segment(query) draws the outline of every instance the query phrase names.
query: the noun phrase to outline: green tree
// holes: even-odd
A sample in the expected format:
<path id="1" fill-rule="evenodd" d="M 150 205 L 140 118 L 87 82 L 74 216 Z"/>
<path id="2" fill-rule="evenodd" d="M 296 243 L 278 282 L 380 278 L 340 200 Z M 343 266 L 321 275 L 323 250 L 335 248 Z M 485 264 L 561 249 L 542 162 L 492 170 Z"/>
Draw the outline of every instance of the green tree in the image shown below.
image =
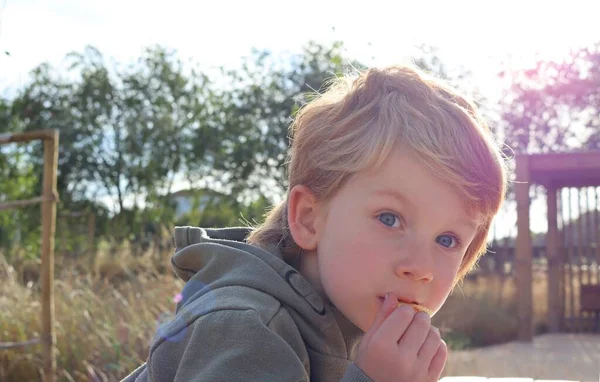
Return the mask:
<path id="1" fill-rule="evenodd" d="M 92 47 L 67 55 L 65 70 L 42 64 L 32 71 L 30 81 L 13 100 L 4 105 L 3 123 L 13 132 L 52 128 L 60 130 L 60 144 L 58 190 L 61 200 L 58 211 L 92 209 L 108 219 L 99 199 L 114 201 L 112 222 L 97 227 L 112 227 L 114 235 L 125 238 L 140 230 L 148 219 L 168 225 L 173 224 L 173 209 L 168 200 L 177 176 L 187 178 L 193 183 L 203 179 L 205 186 L 227 192 L 233 201 L 230 207 L 238 218 L 245 213 L 248 220 L 260 220 L 266 201 L 276 197 L 285 190 L 287 181 L 283 165 L 289 144 L 288 129 L 294 114 L 314 93 L 325 89 L 326 79 L 362 66 L 355 62 L 347 63 L 343 57 L 343 45 L 338 42 L 328 46 L 310 42 L 299 54 L 277 55 L 267 51 L 254 51 L 238 70 L 222 70 L 215 82 L 191 65 L 184 64 L 174 52 L 160 47 L 149 47 L 136 62 L 126 67 L 108 62 L 98 50 Z M 23 158 L 31 162 L 33 174 L 41 173 L 41 145 L 31 144 L 22 149 Z M 31 189 L 39 189 L 41 179 L 38 175 Z"/>
<path id="2" fill-rule="evenodd" d="M 38 205 L 6 210 L 0 210 L 0 247 L 8 250 L 7 256 L 10 257 L 12 249 L 22 249 L 26 250 L 25 256 L 31 255 L 35 256 L 39 252 L 40 238 L 40 211 Z M 33 166 L 25 160 L 20 150 L 12 150 L 8 153 L 0 151 L 0 179 L 11 179 L 10 182 L 0 180 L 0 203 L 30 199 L 38 196 L 35 186 L 39 177 L 34 171 Z"/>
<path id="3" fill-rule="evenodd" d="M 0 145 L 0 203 L 29 199 L 39 196 L 40 190 L 38 186 L 40 174 L 27 159 L 27 153 L 30 148 L 25 144 Z M 40 211 L 38 206 L 29 206 L 16 209 L 0 210 L 0 247 L 5 249 L 5 256 L 11 257 L 13 250 L 20 249 L 25 250 L 24 256 L 34 255 L 39 252 L 40 240 L 40 228 L 39 223 Z M 12 105 L 8 100 L 0 99 L 0 134 L 18 131 L 18 120 L 12 116 Z"/>
<path id="4" fill-rule="evenodd" d="M 123 69 L 117 66 L 109 67 L 99 50 L 89 47 L 82 53 L 72 53 L 67 57 L 68 69 L 65 74 L 43 63 L 32 72 L 32 80 L 12 103 L 12 118 L 19 121 L 18 131 L 56 127 L 60 132 L 60 145 L 58 189 L 64 209 L 76 208 L 84 201 L 105 197 L 116 200 L 115 214 L 124 213 L 127 196 L 132 199 L 133 212 L 128 214 L 118 232 L 127 233 L 123 228 L 134 225 L 136 212 L 149 198 L 168 194 L 173 186 L 175 175 L 184 170 L 189 152 L 199 150 L 200 145 L 192 146 L 192 137 L 199 135 L 198 131 L 209 126 L 204 122 L 207 114 L 206 101 L 209 97 L 206 77 L 196 72 L 185 73 L 184 66 L 174 53 L 159 47 L 149 48 L 136 64 Z M 41 156 L 31 152 L 31 159 L 39 168 Z M 207 150 L 208 145 L 204 143 L 202 149 Z"/>
<path id="5" fill-rule="evenodd" d="M 223 101 L 219 122 L 228 134 L 223 137 L 220 154 L 232 159 L 227 161 L 216 161 L 215 168 L 223 172 L 228 182 L 236 192 L 250 191 L 261 194 L 272 192 L 279 195 L 287 188 L 287 180 L 284 167 L 289 141 L 289 129 L 294 113 L 306 102 L 310 95 L 326 89 L 326 80 L 355 68 L 362 69 L 362 65 L 356 62 L 345 62 L 342 42 L 336 42 L 328 46 L 309 41 L 301 53 L 284 56 L 267 51 L 255 51 L 244 63 L 241 70 L 223 71 L 229 80 L 228 90 L 219 95 Z"/>

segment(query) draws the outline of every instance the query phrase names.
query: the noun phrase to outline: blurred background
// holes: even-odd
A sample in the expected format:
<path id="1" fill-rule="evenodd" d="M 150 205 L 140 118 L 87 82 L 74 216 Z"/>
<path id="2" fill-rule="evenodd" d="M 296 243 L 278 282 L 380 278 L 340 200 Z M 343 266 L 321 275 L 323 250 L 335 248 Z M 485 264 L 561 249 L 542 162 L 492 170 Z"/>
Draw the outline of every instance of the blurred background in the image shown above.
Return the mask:
<path id="1" fill-rule="evenodd" d="M 355 6 L 343 1 L 232 1 L 0 0 L 0 134 L 49 129 L 60 130 L 56 235 L 56 312 L 59 380 L 119 380 L 146 359 L 148 344 L 158 324 L 171 317 L 182 283 L 171 275 L 169 260 L 173 250 L 171 234 L 174 225 L 223 226 L 261 223 L 265 209 L 282 198 L 286 185 L 284 166 L 291 116 L 316 91 L 323 90 L 326 78 L 374 66 L 412 63 L 450 82 L 476 101 L 508 158 L 518 153 L 600 151 L 600 30 L 597 24 L 600 2 L 590 1 L 373 1 Z M 517 337 L 514 251 L 516 232 L 516 211 L 512 184 L 508 199 L 490 234 L 490 251 L 470 277 L 451 296 L 445 308 L 434 318 L 452 349 L 458 352 L 509 342 Z M 13 209 L 0 209 L 0 342 L 24 341 L 40 332 L 40 207 L 36 205 Z M 43 164 L 42 144 L 0 144 L 0 203 L 40 196 Z M 531 224 L 534 258 L 533 282 L 535 334 L 546 333 L 547 287 L 544 246 L 547 229 L 545 191 L 532 186 Z M 583 205 L 569 192 L 559 194 L 567 217 L 563 226 L 582 224 L 580 244 L 590 254 L 586 267 L 598 273 L 598 187 L 582 190 L 587 198 Z M 38 346 L 0 351 L 0 381 L 38 380 L 42 361 Z"/>

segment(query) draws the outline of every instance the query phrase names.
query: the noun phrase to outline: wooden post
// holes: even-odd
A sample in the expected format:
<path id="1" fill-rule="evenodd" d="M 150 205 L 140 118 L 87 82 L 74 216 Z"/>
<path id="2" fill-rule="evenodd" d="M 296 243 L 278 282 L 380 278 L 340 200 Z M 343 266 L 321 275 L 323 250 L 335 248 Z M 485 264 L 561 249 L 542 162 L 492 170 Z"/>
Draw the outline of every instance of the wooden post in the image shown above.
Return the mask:
<path id="1" fill-rule="evenodd" d="M 567 201 L 566 237 L 566 248 L 567 262 L 566 260 L 567 269 L 566 273 L 568 278 L 568 285 L 569 290 L 568 297 L 568 326 L 569 330 L 574 330 L 575 326 L 575 311 L 574 304 L 575 306 L 574 287 L 575 279 L 573 265 L 575 263 L 574 242 L 574 225 L 572 199 L 573 190 L 569 187 L 567 190 Z"/>
<path id="2" fill-rule="evenodd" d="M 56 375 L 56 364 L 54 318 L 54 295 L 53 291 L 54 269 L 54 254 L 56 215 L 57 193 L 58 136 L 58 131 L 54 131 L 51 136 L 43 140 L 44 150 L 43 195 L 44 200 L 41 205 L 42 221 L 42 273 L 41 277 L 42 283 L 42 335 L 41 333 L 43 356 L 43 377 L 45 382 L 54 382 Z"/>
<path id="3" fill-rule="evenodd" d="M 593 268 L 596 268 L 596 284 L 600 284 L 600 269 L 598 268 L 600 265 L 600 215 L 598 212 L 600 208 L 600 189 L 594 187 L 594 241 L 596 244 L 596 266 Z"/>
<path id="4" fill-rule="evenodd" d="M 518 334 L 518 341 L 529 342 L 533 341 L 532 302 L 532 254 L 529 212 L 530 214 L 530 198 L 529 194 L 530 184 L 529 159 L 527 155 L 516 155 L 516 182 L 515 187 L 517 207 L 517 224 L 518 230 L 517 235 L 515 259 L 516 271 L 516 279 L 518 298 L 518 321 L 519 325 Z"/>
<path id="5" fill-rule="evenodd" d="M 582 227 L 581 223 L 583 218 L 582 214 L 581 199 L 581 188 L 575 188 L 575 203 L 577 215 L 576 220 L 573 221 L 573 237 L 574 241 L 573 244 L 575 256 L 574 266 L 577 277 L 576 282 L 572 283 L 575 298 L 574 301 L 574 318 L 575 330 L 580 331 L 583 323 L 582 318 L 582 313 L 580 307 L 580 294 L 582 282 L 582 270 L 583 266 L 582 259 Z"/>
<path id="6" fill-rule="evenodd" d="M 585 252 L 586 276 L 588 284 L 593 284 L 593 252 L 592 254 L 593 233 L 592 229 L 593 223 L 593 214 L 590 208 L 590 204 L 593 200 L 590 194 L 591 188 L 587 186 L 584 190 L 585 200 L 584 204 L 585 210 L 585 220 L 584 224 L 585 230 L 585 239 L 584 244 Z"/>
<path id="7" fill-rule="evenodd" d="M 548 232 L 546 240 L 546 251 L 548 262 L 548 323 L 550 332 L 555 333 L 559 331 L 560 313 L 560 284 L 559 253 L 559 236 L 557 220 L 557 189 L 555 185 L 551 184 L 547 186 L 547 210 Z"/>
<path id="8" fill-rule="evenodd" d="M 565 225 L 564 208 L 564 188 L 560 188 L 557 192 L 558 196 L 558 212 L 557 217 L 560 224 L 560 230 L 558 240 L 559 241 L 558 246 L 559 250 L 558 255 L 558 266 L 560 273 L 559 283 L 560 287 L 559 292 L 559 331 L 563 331 L 565 328 L 565 319 L 564 321 L 565 314 L 566 284 L 565 259 L 566 255 Z"/>

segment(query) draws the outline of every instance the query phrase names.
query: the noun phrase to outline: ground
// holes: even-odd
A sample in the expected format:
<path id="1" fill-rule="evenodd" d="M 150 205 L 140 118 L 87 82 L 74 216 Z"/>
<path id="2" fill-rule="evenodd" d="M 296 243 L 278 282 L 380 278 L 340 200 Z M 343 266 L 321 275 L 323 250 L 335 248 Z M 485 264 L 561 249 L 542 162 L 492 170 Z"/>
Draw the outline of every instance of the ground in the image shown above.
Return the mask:
<path id="1" fill-rule="evenodd" d="M 533 343 L 510 342 L 506 344 L 466 351 L 451 351 L 444 374 L 448 376 L 478 376 L 491 378 L 506 377 L 516 377 L 531 378 L 535 380 L 600 381 L 600 335 L 584 334 L 548 334 L 535 337 Z M 458 382 L 458 380 L 448 379 L 444 382 Z"/>

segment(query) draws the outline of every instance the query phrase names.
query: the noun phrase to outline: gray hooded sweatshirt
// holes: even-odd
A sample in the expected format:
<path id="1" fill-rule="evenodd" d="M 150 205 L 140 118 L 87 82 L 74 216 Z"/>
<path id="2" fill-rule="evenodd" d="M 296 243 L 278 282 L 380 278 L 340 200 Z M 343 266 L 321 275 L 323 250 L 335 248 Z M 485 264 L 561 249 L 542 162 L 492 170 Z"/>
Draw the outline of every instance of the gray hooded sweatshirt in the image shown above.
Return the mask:
<path id="1" fill-rule="evenodd" d="M 130 374 L 124 381 L 323 381 L 368 382 L 372 380 L 352 362 L 363 332 L 346 318 L 332 305 L 321 298 L 303 276 L 293 267 L 284 261 L 277 248 L 262 249 L 244 242 L 250 230 L 245 228 L 205 229 L 194 227 L 175 227 L 176 252 L 172 259 L 173 268 L 179 277 L 186 281 L 173 320 L 159 327 L 152 341 L 147 362 Z"/>

